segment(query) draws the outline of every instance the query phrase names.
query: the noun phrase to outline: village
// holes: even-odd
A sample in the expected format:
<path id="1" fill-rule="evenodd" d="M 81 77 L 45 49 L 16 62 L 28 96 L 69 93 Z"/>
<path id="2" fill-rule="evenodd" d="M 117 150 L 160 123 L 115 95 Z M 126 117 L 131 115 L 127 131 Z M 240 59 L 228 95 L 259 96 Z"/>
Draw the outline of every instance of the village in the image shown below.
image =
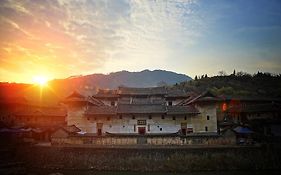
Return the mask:
<path id="1" fill-rule="evenodd" d="M 164 146 L 170 147 L 175 146 L 256 146 L 265 143 L 278 141 L 280 137 L 281 119 L 280 121 L 281 110 L 280 99 L 266 98 L 237 98 L 217 96 L 208 91 L 199 94 L 194 92 L 187 92 L 177 89 L 170 89 L 166 87 L 151 87 L 145 88 L 120 87 L 112 90 L 104 89 L 99 89 L 97 93 L 87 96 L 76 91 L 73 92 L 60 101 L 57 106 L 46 106 L 31 104 L 24 98 L 15 98 L 5 99 L 0 102 L 1 110 L 1 118 L 0 138 L 6 142 L 32 144 L 48 144 L 53 147 L 78 146 L 96 147 L 133 146 L 143 147 Z"/>

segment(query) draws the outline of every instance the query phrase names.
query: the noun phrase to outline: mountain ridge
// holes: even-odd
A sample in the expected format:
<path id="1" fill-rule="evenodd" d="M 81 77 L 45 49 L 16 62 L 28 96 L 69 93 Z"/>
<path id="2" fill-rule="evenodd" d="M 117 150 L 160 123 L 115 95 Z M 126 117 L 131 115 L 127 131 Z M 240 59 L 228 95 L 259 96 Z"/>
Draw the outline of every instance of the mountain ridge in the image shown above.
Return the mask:
<path id="1" fill-rule="evenodd" d="M 67 78 L 63 79 L 55 79 L 48 82 L 48 85 L 42 88 L 38 85 L 19 83 L 10 83 L 4 82 L 0 83 L 0 98 L 13 96 L 16 97 L 24 97 L 29 100 L 37 101 L 43 104 L 55 104 L 59 101 L 63 99 L 74 91 L 78 91 L 85 96 L 89 96 L 93 95 L 100 89 L 115 89 L 119 86 L 138 87 L 151 87 L 172 85 L 178 83 L 187 81 L 192 80 L 189 76 L 183 74 L 179 74 L 171 71 L 159 70 L 155 70 L 151 71 L 147 69 L 139 72 L 134 72 L 124 71 L 114 72 L 107 74 L 101 74 L 79 75 L 71 76 Z"/>

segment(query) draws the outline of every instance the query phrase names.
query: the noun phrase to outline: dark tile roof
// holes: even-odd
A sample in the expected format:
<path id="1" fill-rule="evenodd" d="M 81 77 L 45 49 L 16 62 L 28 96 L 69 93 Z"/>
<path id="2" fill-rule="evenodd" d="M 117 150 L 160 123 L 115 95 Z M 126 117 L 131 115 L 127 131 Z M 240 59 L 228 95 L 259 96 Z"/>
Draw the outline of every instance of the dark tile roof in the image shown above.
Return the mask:
<path id="1" fill-rule="evenodd" d="M 184 98 L 188 98 L 190 95 L 183 90 L 181 89 L 167 89 L 167 93 L 165 97 L 168 98 L 177 98 L 181 97 Z"/>
<path id="2" fill-rule="evenodd" d="M 86 110 L 84 114 L 87 115 L 115 115 L 116 113 L 116 106 L 89 106 Z"/>
<path id="3" fill-rule="evenodd" d="M 69 125 L 71 126 L 64 126 L 63 129 L 70 133 L 76 133 L 81 131 L 79 128 L 74 125 Z"/>
<path id="4" fill-rule="evenodd" d="M 156 105 L 152 104 L 146 105 L 148 104 L 143 105 L 131 104 L 119 104 L 117 108 L 117 113 L 123 114 L 130 113 L 135 114 L 139 114 L 148 113 L 146 114 L 155 113 L 165 113 L 166 111 L 166 106 L 164 105 Z"/>
<path id="5" fill-rule="evenodd" d="M 0 97 L 0 105 L 3 104 L 28 104 L 28 100 L 24 97 Z"/>
<path id="6" fill-rule="evenodd" d="M 139 98 L 141 97 L 135 98 L 126 97 L 122 97 L 118 99 L 118 104 L 153 104 L 164 105 L 166 102 L 164 98 Z"/>
<path id="7" fill-rule="evenodd" d="M 210 92 L 208 91 L 206 91 L 200 94 L 189 98 L 180 103 L 179 105 L 189 105 L 193 103 L 202 102 L 214 102 L 221 101 L 222 99 L 217 97 Z"/>
<path id="8" fill-rule="evenodd" d="M 17 111 L 12 115 L 19 116 L 59 116 L 63 117 L 67 116 L 67 110 L 61 107 L 27 107 L 25 108 Z"/>
<path id="9" fill-rule="evenodd" d="M 195 107 L 190 105 L 186 106 L 169 106 L 158 104 L 118 104 L 118 106 L 89 106 L 85 112 L 85 115 L 106 115 L 127 114 L 166 114 L 171 115 L 190 114 L 198 114 L 200 113 Z"/>
<path id="10" fill-rule="evenodd" d="M 169 115 L 184 114 L 197 114 L 201 113 L 193 106 L 190 106 L 190 105 L 188 106 L 167 106 L 167 114 Z"/>
<path id="11" fill-rule="evenodd" d="M 82 95 L 78 92 L 77 91 L 73 91 L 72 94 L 71 94 L 65 98 L 67 99 L 74 98 L 83 99 L 86 97 Z"/>
<path id="12" fill-rule="evenodd" d="M 126 87 L 119 87 L 118 90 L 118 94 L 123 95 L 163 95 L 167 94 L 167 91 L 165 87 L 156 87 L 142 88 Z"/>

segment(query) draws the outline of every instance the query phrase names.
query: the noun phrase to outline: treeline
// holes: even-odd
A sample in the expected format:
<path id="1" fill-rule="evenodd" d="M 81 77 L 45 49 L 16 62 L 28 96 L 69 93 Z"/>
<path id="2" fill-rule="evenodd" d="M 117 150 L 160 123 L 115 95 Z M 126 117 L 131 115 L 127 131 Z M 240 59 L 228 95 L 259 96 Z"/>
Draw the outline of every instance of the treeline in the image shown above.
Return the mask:
<path id="1" fill-rule="evenodd" d="M 199 76 L 195 76 L 194 80 L 173 85 L 173 88 L 179 88 L 188 91 L 202 92 L 208 90 L 212 92 L 213 94 L 218 95 L 234 96 L 241 97 L 245 96 L 250 97 L 272 97 L 281 98 L 281 74 L 276 75 L 269 73 L 258 72 L 254 74 L 250 74 L 245 72 L 237 72 L 234 70 L 232 74 L 228 75 L 223 71 L 219 71 L 218 75 L 213 77 L 208 77 L 207 74 Z"/>

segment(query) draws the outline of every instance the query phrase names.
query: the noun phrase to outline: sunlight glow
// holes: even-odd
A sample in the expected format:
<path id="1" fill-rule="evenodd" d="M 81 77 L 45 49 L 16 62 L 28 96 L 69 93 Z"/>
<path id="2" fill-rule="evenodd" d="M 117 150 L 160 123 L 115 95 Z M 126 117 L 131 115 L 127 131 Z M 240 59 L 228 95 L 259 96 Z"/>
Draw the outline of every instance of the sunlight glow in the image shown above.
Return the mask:
<path id="1" fill-rule="evenodd" d="M 39 75 L 38 76 L 34 76 L 33 79 L 34 84 L 39 84 L 37 85 L 43 86 L 47 84 L 48 80 L 45 76 Z"/>

